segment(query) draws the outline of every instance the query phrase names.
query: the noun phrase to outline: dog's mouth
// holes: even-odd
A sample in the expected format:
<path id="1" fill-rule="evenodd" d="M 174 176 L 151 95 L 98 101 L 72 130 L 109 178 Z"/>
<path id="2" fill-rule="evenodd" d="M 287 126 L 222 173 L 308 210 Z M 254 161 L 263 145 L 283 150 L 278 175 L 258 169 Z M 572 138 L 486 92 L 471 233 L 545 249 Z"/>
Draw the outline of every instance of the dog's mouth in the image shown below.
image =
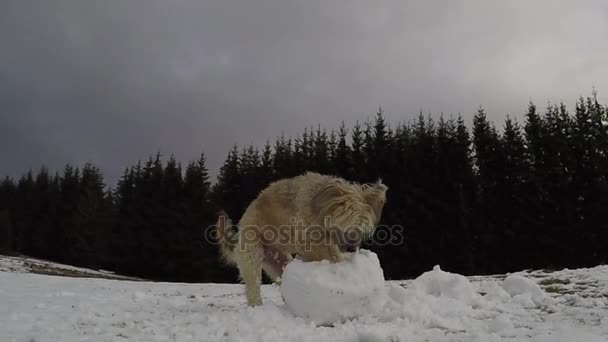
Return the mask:
<path id="1" fill-rule="evenodd" d="M 346 252 L 350 253 L 357 252 L 364 241 L 364 235 L 362 231 L 354 229 L 351 229 L 344 232 L 340 235 L 339 245 L 342 252 Z"/>
<path id="2" fill-rule="evenodd" d="M 344 249 L 345 252 L 352 253 L 357 252 L 359 248 L 359 246 L 355 246 L 347 245 L 349 246 L 345 246 Z"/>
<path id="3" fill-rule="evenodd" d="M 341 251 L 350 253 L 357 252 L 360 247 L 362 241 L 358 239 L 354 240 L 345 239 L 340 246 Z"/>

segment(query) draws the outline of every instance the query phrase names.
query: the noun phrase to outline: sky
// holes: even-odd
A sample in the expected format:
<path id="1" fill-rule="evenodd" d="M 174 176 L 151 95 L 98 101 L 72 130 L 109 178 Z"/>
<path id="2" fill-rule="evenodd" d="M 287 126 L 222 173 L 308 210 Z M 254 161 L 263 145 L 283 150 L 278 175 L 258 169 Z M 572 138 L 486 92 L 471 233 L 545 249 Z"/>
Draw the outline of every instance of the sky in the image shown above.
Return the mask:
<path id="1" fill-rule="evenodd" d="M 530 100 L 541 106 L 562 101 L 571 107 L 579 96 L 589 96 L 595 86 L 601 103 L 608 91 L 608 3 L 604 0 L 459 0 L 341 0 L 106 0 L 102 1 L 62 0 L 4 0 L 0 14 L 0 176 L 16 176 L 45 164 L 52 170 L 61 170 L 66 163 L 81 164 L 90 161 L 102 168 L 110 186 L 114 184 L 125 168 L 158 152 L 186 162 L 205 152 L 211 173 L 215 175 L 233 144 L 260 146 L 282 134 L 293 137 L 312 125 L 337 129 L 343 120 L 348 126 L 371 117 L 381 105 L 389 122 L 393 124 L 415 118 L 420 110 L 426 113 L 462 114 L 468 122 L 481 104 L 500 128 L 506 115 L 521 117 Z"/>

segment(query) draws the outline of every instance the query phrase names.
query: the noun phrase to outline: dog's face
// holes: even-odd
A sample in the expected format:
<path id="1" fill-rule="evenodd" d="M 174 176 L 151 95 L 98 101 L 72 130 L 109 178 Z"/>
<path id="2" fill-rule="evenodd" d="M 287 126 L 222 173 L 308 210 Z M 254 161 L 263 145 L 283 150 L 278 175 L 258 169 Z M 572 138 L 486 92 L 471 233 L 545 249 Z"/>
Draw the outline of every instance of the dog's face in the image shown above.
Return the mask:
<path id="1" fill-rule="evenodd" d="M 337 180 L 336 182 L 329 184 L 318 192 L 314 199 L 313 211 L 323 219 L 341 250 L 345 252 L 353 252 L 357 250 L 363 241 L 371 237 L 375 228 L 379 223 L 386 198 L 387 187 L 379 181 L 374 184 L 360 185 Z"/>
<path id="2" fill-rule="evenodd" d="M 368 204 L 372 211 L 375 219 L 374 223 L 374 227 L 379 224 L 382 213 L 382 211 L 386 201 L 386 192 L 389 188 L 380 181 L 372 185 L 364 185 L 361 187 L 366 204 Z"/>

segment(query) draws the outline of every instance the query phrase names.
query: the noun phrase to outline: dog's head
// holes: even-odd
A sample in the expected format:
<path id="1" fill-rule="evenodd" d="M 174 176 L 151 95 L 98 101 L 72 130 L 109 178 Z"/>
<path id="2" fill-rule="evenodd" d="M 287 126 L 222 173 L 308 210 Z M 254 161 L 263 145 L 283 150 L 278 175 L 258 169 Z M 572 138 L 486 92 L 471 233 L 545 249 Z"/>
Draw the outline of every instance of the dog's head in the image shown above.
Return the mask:
<path id="1" fill-rule="evenodd" d="M 382 211 L 386 201 L 386 192 L 389 188 L 383 184 L 381 180 L 377 180 L 379 181 L 374 184 L 370 185 L 366 184 L 361 186 L 361 187 L 365 201 L 370 207 L 374 214 L 375 221 L 374 222 L 374 226 L 378 225 L 382 214 Z"/>
<path id="2" fill-rule="evenodd" d="M 367 184 L 361 185 L 348 182 L 341 179 L 334 179 L 317 191 L 313 197 L 312 211 L 328 230 L 336 236 L 332 236 L 344 251 L 355 251 L 363 241 L 369 238 L 380 221 L 382 210 L 386 201 L 386 192 L 389 188 L 380 181 L 374 184 Z"/>

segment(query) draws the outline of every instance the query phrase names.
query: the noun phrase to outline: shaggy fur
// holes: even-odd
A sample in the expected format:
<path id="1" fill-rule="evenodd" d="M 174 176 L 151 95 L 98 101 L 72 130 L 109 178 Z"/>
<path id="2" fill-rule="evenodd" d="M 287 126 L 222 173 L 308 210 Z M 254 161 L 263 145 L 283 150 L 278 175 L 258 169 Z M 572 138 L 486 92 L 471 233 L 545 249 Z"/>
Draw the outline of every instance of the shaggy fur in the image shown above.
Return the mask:
<path id="1" fill-rule="evenodd" d="M 385 194 L 387 187 L 380 182 L 372 185 L 352 183 L 340 178 L 310 172 L 303 175 L 274 182 L 261 192 L 245 211 L 237 227 L 232 226 L 226 214 L 221 212 L 216 229 L 222 257 L 226 262 L 237 265 L 246 288 L 246 296 L 249 305 L 259 305 L 263 303 L 260 293 L 262 270 L 274 281 L 279 281 L 285 266 L 296 255 L 304 261 L 319 261 L 325 259 L 335 263 L 343 259 L 344 253 L 354 251 L 366 237 L 370 237 L 379 221 L 386 198 Z"/>

